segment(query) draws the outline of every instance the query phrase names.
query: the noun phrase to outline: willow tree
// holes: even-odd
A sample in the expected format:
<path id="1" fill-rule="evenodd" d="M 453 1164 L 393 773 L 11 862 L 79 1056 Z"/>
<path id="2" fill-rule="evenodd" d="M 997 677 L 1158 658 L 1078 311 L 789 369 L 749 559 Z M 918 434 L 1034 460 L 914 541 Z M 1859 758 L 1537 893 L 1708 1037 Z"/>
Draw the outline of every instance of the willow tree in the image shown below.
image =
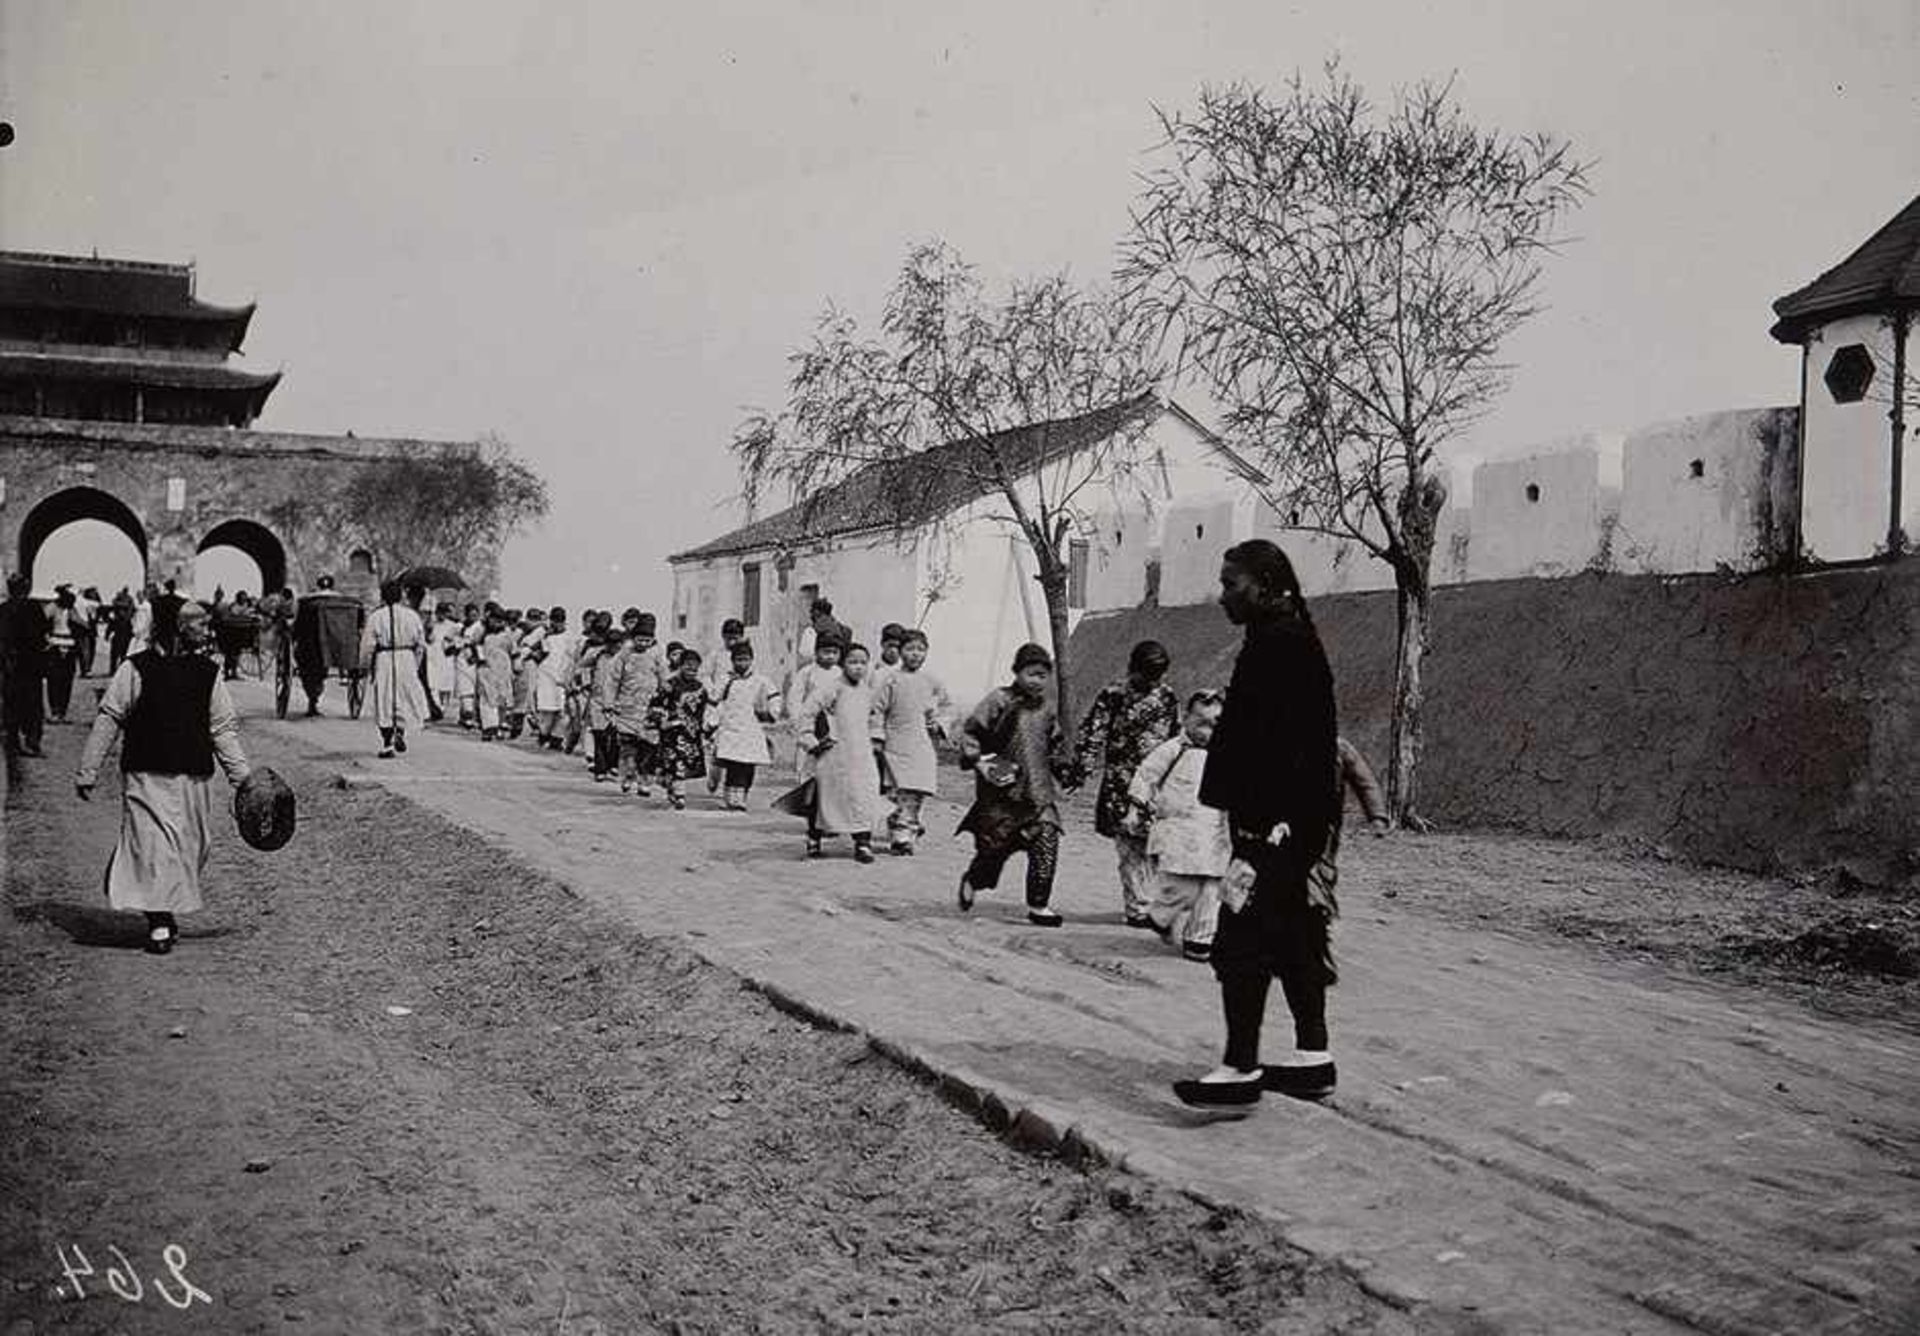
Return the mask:
<path id="1" fill-rule="evenodd" d="M 1388 799 L 1397 822 L 1417 825 L 1423 663 L 1431 641 L 1430 573 L 1437 519 L 1447 494 L 1435 451 L 1486 411 L 1507 385 L 1510 368 L 1499 360 L 1500 344 L 1536 311 L 1541 262 L 1557 242 L 1556 227 L 1586 192 L 1583 170 L 1566 143 L 1544 135 L 1508 136 L 1471 125 L 1454 101 L 1451 83 L 1422 83 L 1378 109 L 1336 64 L 1314 85 L 1296 75 L 1279 97 L 1242 85 L 1203 89 L 1194 110 L 1159 114 L 1165 137 L 1143 182 L 1119 264 L 1123 288 L 1151 312 L 1179 349 L 1178 366 L 1198 371 L 1224 409 L 1224 434 L 1265 474 L 1265 497 L 1292 526 L 1358 544 L 1393 570 L 1399 605 Z"/>
<path id="2" fill-rule="evenodd" d="M 791 355 L 787 404 L 777 412 L 754 412 L 739 427 L 732 443 L 750 507 L 773 489 L 819 512 L 856 505 L 858 522 L 892 530 L 900 540 L 935 538 L 964 519 L 988 519 L 1008 525 L 1031 554 L 1046 610 L 1062 719 L 1072 720 L 1068 634 L 1072 541 L 1087 530 L 1099 499 L 1138 490 L 1135 477 L 1156 405 L 1155 332 L 1110 292 L 1080 289 L 1063 274 L 1012 283 L 1002 295 L 989 296 L 974 269 L 943 244 L 927 244 L 911 250 L 885 302 L 877 334 L 869 338 L 847 314 L 828 308 L 808 344 Z"/>

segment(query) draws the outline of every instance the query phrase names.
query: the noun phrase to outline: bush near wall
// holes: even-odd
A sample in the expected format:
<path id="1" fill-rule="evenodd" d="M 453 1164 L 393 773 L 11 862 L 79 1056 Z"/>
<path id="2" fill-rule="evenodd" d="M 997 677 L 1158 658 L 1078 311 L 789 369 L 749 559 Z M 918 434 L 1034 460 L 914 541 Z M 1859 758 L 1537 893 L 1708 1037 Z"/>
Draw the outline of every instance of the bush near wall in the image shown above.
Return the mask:
<path id="1" fill-rule="evenodd" d="M 1566 837 L 1623 836 L 1699 860 L 1772 872 L 1842 865 L 1865 880 L 1920 886 L 1920 561 L 1884 567 L 1744 578 L 1598 575 L 1453 586 L 1435 593 L 1435 645 L 1427 661 L 1428 721 L 1422 811 L 1445 827 L 1519 830 Z M 1337 676 L 1343 730 L 1384 771 L 1392 678 L 1394 595 L 1389 592 L 1324 597 L 1311 605 Z M 1175 689 L 1227 681 L 1239 637 L 1215 607 L 1203 605 L 1088 617 L 1075 633 L 1072 658 L 1086 678 L 1079 691 L 1119 675 L 1134 640 L 1158 638 L 1173 652 Z"/>

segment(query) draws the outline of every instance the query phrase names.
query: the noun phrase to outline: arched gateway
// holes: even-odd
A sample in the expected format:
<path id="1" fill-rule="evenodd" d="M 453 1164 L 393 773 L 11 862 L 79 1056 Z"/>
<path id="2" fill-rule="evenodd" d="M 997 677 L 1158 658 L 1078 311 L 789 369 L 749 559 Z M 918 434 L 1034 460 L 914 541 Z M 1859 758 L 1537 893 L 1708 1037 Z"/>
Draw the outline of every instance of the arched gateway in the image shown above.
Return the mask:
<path id="1" fill-rule="evenodd" d="M 354 547 L 331 503 L 361 471 L 425 455 L 470 452 L 475 446 L 422 440 L 341 438 L 205 427 L 0 417 L 0 567 L 32 573 L 40 548 L 57 529 L 78 520 L 100 520 L 127 534 L 146 564 L 147 579 L 156 584 L 172 578 L 189 588 L 196 554 L 214 546 L 232 546 L 254 560 L 265 588 L 308 588 L 320 574 L 343 572 Z"/>
<path id="2" fill-rule="evenodd" d="M 284 434 L 248 430 L 281 377 L 234 366 L 254 308 L 217 306 L 198 299 L 192 266 L 0 250 L 0 570 L 30 572 L 48 537 L 72 522 L 95 519 L 116 528 L 132 541 L 152 583 L 173 579 L 191 588 L 195 556 L 207 548 L 231 546 L 254 560 L 266 588 L 307 587 L 322 573 L 341 571 L 347 560 L 351 520 L 330 504 L 359 475 L 405 459 L 475 452 L 473 444 Z"/>

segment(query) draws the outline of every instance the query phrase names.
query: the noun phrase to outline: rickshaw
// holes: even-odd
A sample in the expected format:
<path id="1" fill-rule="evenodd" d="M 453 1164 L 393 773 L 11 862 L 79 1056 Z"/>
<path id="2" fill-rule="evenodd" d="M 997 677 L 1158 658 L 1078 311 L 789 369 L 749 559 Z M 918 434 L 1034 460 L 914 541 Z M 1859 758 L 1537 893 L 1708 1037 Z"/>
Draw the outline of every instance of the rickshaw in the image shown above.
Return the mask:
<path id="1" fill-rule="evenodd" d="M 349 716 L 358 720 L 363 708 L 366 676 L 359 659 L 362 633 L 366 618 L 366 607 L 357 599 L 328 590 L 300 597 L 289 634 L 277 636 L 275 687 L 276 717 L 286 718 L 295 679 L 310 665 L 312 677 L 323 678 L 337 674 L 346 687 Z"/>

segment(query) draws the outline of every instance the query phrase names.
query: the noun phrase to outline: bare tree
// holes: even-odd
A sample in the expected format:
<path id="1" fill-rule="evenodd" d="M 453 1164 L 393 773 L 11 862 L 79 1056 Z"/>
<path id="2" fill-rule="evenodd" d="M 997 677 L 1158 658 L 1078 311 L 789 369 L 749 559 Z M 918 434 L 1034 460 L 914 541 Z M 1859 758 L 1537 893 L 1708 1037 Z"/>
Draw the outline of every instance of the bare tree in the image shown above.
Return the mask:
<path id="1" fill-rule="evenodd" d="M 336 521 L 363 538 L 382 572 L 396 573 L 407 567 L 429 563 L 450 567 L 470 577 L 496 569 L 499 553 L 510 537 L 547 513 L 549 501 L 545 482 L 496 434 L 481 437 L 475 450 L 441 451 L 366 464 L 350 478 L 336 505 Z"/>
<path id="2" fill-rule="evenodd" d="M 1180 350 L 1178 365 L 1197 368 L 1225 408 L 1225 435 L 1265 473 L 1264 497 L 1297 528 L 1355 542 L 1393 569 L 1399 598 L 1389 797 L 1396 821 L 1417 826 L 1423 658 L 1430 642 L 1430 566 L 1446 482 L 1435 470 L 1435 449 L 1484 412 L 1506 386 L 1509 369 L 1496 359 L 1501 341 L 1533 313 L 1541 260 L 1555 243 L 1554 226 L 1587 191 L 1583 172 L 1566 143 L 1541 135 L 1514 138 L 1477 129 L 1454 104 L 1451 83 L 1422 83 L 1379 110 L 1335 64 L 1314 87 L 1296 75 L 1279 98 L 1242 85 L 1204 89 L 1192 113 L 1163 113 L 1162 163 L 1146 174 L 1119 266 L 1124 291 L 1153 313 Z"/>
<path id="3" fill-rule="evenodd" d="M 944 244 L 926 244 L 911 251 L 885 304 L 878 338 L 865 338 L 852 318 L 829 308 L 808 345 L 792 355 L 788 404 L 779 414 L 754 413 L 739 427 L 733 443 L 750 505 L 776 485 L 824 514 L 851 505 L 861 513 L 836 517 L 890 528 L 902 538 L 953 523 L 970 509 L 1010 525 L 1031 552 L 1047 610 L 1062 720 L 1071 720 L 1067 641 L 1071 546 L 1098 496 L 1134 489 L 1141 444 L 1158 406 L 1151 393 L 1158 380 L 1151 329 L 1110 293 L 1080 290 L 1064 274 L 1013 283 L 1003 297 L 989 299 L 975 270 Z"/>

